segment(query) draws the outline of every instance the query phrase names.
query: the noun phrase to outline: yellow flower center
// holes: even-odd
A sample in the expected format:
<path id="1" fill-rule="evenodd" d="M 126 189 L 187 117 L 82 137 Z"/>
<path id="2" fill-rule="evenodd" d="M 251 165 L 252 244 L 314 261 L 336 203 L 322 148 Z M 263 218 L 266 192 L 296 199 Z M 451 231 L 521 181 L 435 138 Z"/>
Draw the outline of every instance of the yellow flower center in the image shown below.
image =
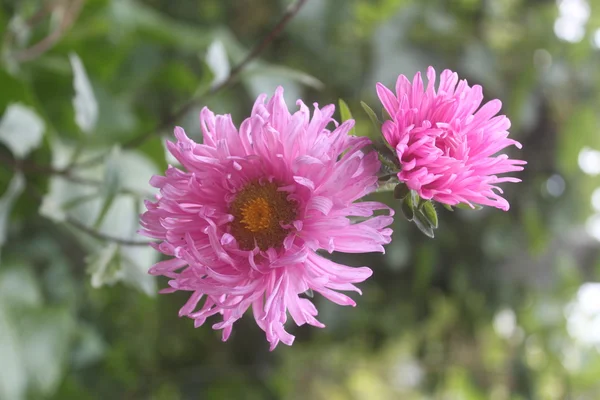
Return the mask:
<path id="1" fill-rule="evenodd" d="M 271 221 L 271 217 L 273 213 L 267 200 L 263 197 L 259 197 L 249 201 L 242 207 L 241 212 L 243 217 L 241 221 L 249 231 L 256 233 L 269 228 Z"/>
<path id="2" fill-rule="evenodd" d="M 280 247 L 289 232 L 289 228 L 283 228 L 282 225 L 289 225 L 296 217 L 296 205 L 287 199 L 288 193 L 283 191 L 277 191 L 278 187 L 275 183 L 260 184 L 255 182 L 249 184 L 237 194 L 230 207 L 230 213 L 235 217 L 230 225 L 231 233 L 236 239 L 241 249 L 246 250 L 252 250 L 257 246 L 262 250 Z"/>

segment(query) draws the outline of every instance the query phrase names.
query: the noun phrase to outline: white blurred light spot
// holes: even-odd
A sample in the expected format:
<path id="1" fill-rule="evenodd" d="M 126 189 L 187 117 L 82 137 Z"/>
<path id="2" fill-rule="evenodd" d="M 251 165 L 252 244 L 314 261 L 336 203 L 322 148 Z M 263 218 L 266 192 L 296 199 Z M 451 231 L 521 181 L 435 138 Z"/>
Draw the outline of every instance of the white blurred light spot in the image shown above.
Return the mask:
<path id="1" fill-rule="evenodd" d="M 557 37 L 563 40 L 568 42 L 575 43 L 580 42 L 583 38 L 585 34 L 585 30 L 583 25 L 578 22 L 568 18 L 563 17 L 559 17 L 555 22 L 554 27 L 554 31 Z"/>
<path id="2" fill-rule="evenodd" d="M 564 193 L 565 187 L 565 182 L 563 178 L 557 174 L 553 174 L 546 182 L 546 189 L 549 194 L 554 197 L 558 197 Z"/>
<path id="3" fill-rule="evenodd" d="M 561 16 L 569 18 L 583 23 L 587 22 L 590 15 L 590 7 L 587 0 L 559 0 L 559 9 Z"/>
<path id="4" fill-rule="evenodd" d="M 595 214 L 588 218 L 586 222 L 586 230 L 588 234 L 599 241 L 600 241 L 600 214 Z"/>
<path id="5" fill-rule="evenodd" d="M 565 313 L 567 320 L 567 328 L 570 335 L 575 339 L 584 344 L 600 346 L 600 283 L 585 283 L 580 287 L 574 300 L 565 307 Z"/>
<path id="6" fill-rule="evenodd" d="M 494 329 L 499 336 L 505 339 L 508 339 L 514 335 L 517 326 L 516 323 L 516 316 L 513 310 L 509 309 L 503 309 L 496 314 L 494 318 L 493 325 Z"/>
<path id="7" fill-rule="evenodd" d="M 592 194 L 591 198 L 591 202 L 592 206 L 596 211 L 600 211 L 600 187 L 597 187 Z"/>
<path id="8" fill-rule="evenodd" d="M 600 29 L 596 29 L 594 33 L 592 38 L 592 42 L 593 46 L 599 49 L 600 49 Z"/>
<path id="9" fill-rule="evenodd" d="M 554 26 L 554 30 L 557 37 L 563 40 L 574 43 L 581 41 L 585 35 L 585 27 L 590 15 L 590 6 L 586 0 L 558 0 L 559 13 L 560 15 L 556 20 Z"/>
<path id="10" fill-rule="evenodd" d="M 595 150 L 588 147 L 584 147 L 580 152 L 578 158 L 578 163 L 581 170 L 585 173 L 591 175 L 596 175 L 600 174 L 600 151 Z"/>
<path id="11" fill-rule="evenodd" d="M 577 295 L 577 300 L 583 312 L 589 315 L 595 315 L 600 317 L 600 283 L 584 283 L 580 288 Z M 597 334 L 600 335 L 600 330 Z"/>
<path id="12" fill-rule="evenodd" d="M 391 369 L 391 380 L 398 389 L 412 388 L 418 386 L 422 381 L 424 377 L 424 371 L 416 360 L 403 358 Z"/>

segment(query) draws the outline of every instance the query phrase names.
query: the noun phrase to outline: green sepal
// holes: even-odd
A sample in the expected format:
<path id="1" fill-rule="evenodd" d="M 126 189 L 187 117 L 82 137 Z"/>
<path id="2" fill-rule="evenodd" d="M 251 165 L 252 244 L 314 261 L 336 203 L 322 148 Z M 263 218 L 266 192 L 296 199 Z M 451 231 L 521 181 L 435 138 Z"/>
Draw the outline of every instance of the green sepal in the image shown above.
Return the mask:
<path id="1" fill-rule="evenodd" d="M 443 203 L 439 203 L 442 204 L 443 207 L 449 211 L 453 212 L 454 210 L 451 205 L 450 205 Z"/>
<path id="2" fill-rule="evenodd" d="M 438 227 L 438 218 L 437 213 L 434 206 L 431 201 L 427 201 L 423 203 L 422 202 L 421 209 L 423 213 L 423 214 L 429 222 L 433 229 L 437 229 Z"/>
<path id="3" fill-rule="evenodd" d="M 340 114 L 341 118 L 341 122 L 345 122 L 345 121 L 353 119 L 353 117 L 349 108 L 347 104 L 344 100 L 340 98 L 338 101 Z M 355 128 L 353 127 L 349 132 L 350 135 L 355 135 Z"/>
<path id="4" fill-rule="evenodd" d="M 410 191 L 406 184 L 402 183 L 400 183 L 394 187 L 394 198 L 397 199 L 402 199 L 406 198 Z"/>
<path id="5" fill-rule="evenodd" d="M 430 238 L 434 238 L 434 227 L 430 223 L 430 222 L 421 210 L 417 210 L 414 214 L 414 224 L 418 227 L 420 231 Z"/>
<path id="6" fill-rule="evenodd" d="M 414 212 L 413 205 L 411 197 L 407 195 L 402 202 L 401 207 L 401 211 L 408 221 L 412 221 L 414 217 Z"/>
<path id="7" fill-rule="evenodd" d="M 413 190 L 410 191 L 410 196 L 413 207 L 414 209 L 419 208 L 420 200 L 421 200 L 419 195 L 418 195 L 417 191 Z"/>
<path id="8" fill-rule="evenodd" d="M 481 210 L 483 207 L 477 204 L 472 204 L 472 206 L 468 205 L 470 204 L 463 203 L 459 203 L 453 206 L 456 207 L 454 208 L 469 210 Z"/>
<path id="9" fill-rule="evenodd" d="M 373 109 L 368 106 L 365 102 L 361 101 L 361 103 L 360 103 L 362 107 L 369 117 L 374 126 L 378 131 L 381 129 L 382 123 L 378 118 L 376 114 L 373 110 Z"/>

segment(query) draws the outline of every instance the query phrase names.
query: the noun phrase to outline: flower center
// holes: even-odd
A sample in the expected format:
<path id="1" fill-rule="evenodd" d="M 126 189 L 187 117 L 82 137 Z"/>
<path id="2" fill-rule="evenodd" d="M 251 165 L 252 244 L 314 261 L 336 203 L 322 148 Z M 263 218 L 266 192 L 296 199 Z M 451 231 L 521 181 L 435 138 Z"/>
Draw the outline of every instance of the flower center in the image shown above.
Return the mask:
<path id="1" fill-rule="evenodd" d="M 236 239 L 241 249 L 246 250 L 252 250 L 257 246 L 262 250 L 280 247 L 290 230 L 281 226 L 289 225 L 296 217 L 296 205 L 287 199 L 288 193 L 283 191 L 278 191 L 278 186 L 274 183 L 260 184 L 255 182 L 249 184 L 238 193 L 230 206 L 230 213 L 235 217 L 230 225 L 231 233 Z"/>
<path id="2" fill-rule="evenodd" d="M 268 229 L 271 223 L 272 212 L 268 201 L 263 197 L 259 197 L 248 201 L 245 205 L 241 207 L 241 213 L 243 217 L 241 221 L 245 226 L 247 230 L 256 233 Z"/>
<path id="3" fill-rule="evenodd" d="M 440 136 L 439 136 L 434 139 L 434 145 L 438 148 L 443 151 L 444 155 L 447 156 L 458 159 L 463 159 L 467 153 L 467 149 L 465 139 L 457 135 L 449 130 Z"/>

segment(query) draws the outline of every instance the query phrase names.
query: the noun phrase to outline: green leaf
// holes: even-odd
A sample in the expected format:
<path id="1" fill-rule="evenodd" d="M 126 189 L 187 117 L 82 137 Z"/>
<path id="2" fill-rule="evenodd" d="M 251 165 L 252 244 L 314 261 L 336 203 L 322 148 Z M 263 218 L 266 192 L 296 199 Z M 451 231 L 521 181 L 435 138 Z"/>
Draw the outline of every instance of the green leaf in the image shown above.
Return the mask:
<path id="1" fill-rule="evenodd" d="M 78 328 L 76 342 L 73 350 L 71 366 L 78 369 L 91 365 L 101 360 L 106 351 L 108 346 L 106 345 L 99 332 L 92 325 L 81 323 Z"/>
<path id="2" fill-rule="evenodd" d="M 38 393 L 41 398 L 46 398 L 55 391 L 62 378 L 69 344 L 70 344 L 74 326 L 73 320 L 66 308 L 49 307 L 43 303 L 41 292 L 33 274 L 29 273 L 24 266 L 6 268 L 0 275 L 0 287 L 2 291 L 0 295 L 0 355 L 0 399 L 20 399 L 29 398 L 25 393 Z M 7 296 L 6 288 L 9 292 Z"/>
<path id="3" fill-rule="evenodd" d="M 141 2 L 133 0 L 120 0 L 110 2 L 111 23 L 117 26 L 111 26 L 112 29 L 119 29 L 125 31 L 130 30 L 135 30 L 147 37 L 150 41 L 167 44 L 173 47 L 188 51 L 197 52 L 206 48 L 210 43 L 212 35 L 205 30 L 199 29 L 194 26 L 169 17 L 157 11 Z"/>
<path id="4" fill-rule="evenodd" d="M 376 114 L 365 102 L 361 101 L 361 105 L 364 110 L 367 114 L 373 125 L 378 131 L 380 131 L 382 123 L 378 118 Z"/>
<path id="5" fill-rule="evenodd" d="M 9 74 L 4 68 L 0 68 L 0 80 L 2 89 L 0 91 L 0 113 L 11 104 L 14 103 L 22 103 L 26 105 L 32 105 L 37 103 L 32 95 L 29 85 L 23 80 L 18 79 L 14 76 Z"/>
<path id="6" fill-rule="evenodd" d="M 39 211 L 42 216 L 46 217 L 55 222 L 64 222 L 67 216 L 63 206 L 69 205 L 70 216 L 74 217 L 83 223 L 91 224 L 98 211 L 98 188 L 90 185 L 77 184 L 68 180 L 58 174 L 51 177 L 47 191 L 42 200 Z M 59 169 L 66 167 L 72 158 L 76 148 L 72 145 L 68 145 L 56 137 L 51 137 L 50 144 L 52 155 L 52 167 Z M 98 181 L 102 178 L 102 166 L 97 167 L 82 169 L 77 172 L 78 177 Z M 80 158 L 84 160 L 95 157 L 98 153 L 90 153 L 84 149 Z M 91 201 L 87 202 L 76 200 L 86 196 Z"/>
<path id="7" fill-rule="evenodd" d="M 5 243 L 7 234 L 6 233 L 13 204 L 21 194 L 25 188 L 25 179 L 21 172 L 17 172 L 13 177 L 6 191 L 0 199 L 0 247 Z"/>
<path id="8" fill-rule="evenodd" d="M 212 87 L 214 87 L 224 82 L 229 76 L 231 70 L 229 60 L 223 42 L 218 39 L 215 39 L 208 48 L 205 59 L 206 64 L 208 65 L 213 74 Z"/>
<path id="9" fill-rule="evenodd" d="M 345 121 L 353 119 L 351 112 L 347 104 L 344 100 L 340 98 L 338 101 L 339 103 L 340 114 L 341 118 L 341 122 L 345 122 Z M 349 132 L 349 134 L 354 135 L 355 135 L 355 128 L 353 127 Z"/>
<path id="10" fill-rule="evenodd" d="M 120 167 L 119 163 L 120 157 L 120 150 L 118 147 L 114 147 L 106 160 L 104 174 L 104 178 L 101 192 L 100 194 L 103 199 L 102 206 L 94 224 L 96 230 L 102 224 L 103 220 L 114 201 L 121 187 L 120 180 Z"/>
<path id="11" fill-rule="evenodd" d="M 25 265 L 16 264 L 8 267 L 4 265 L 0 273 L 0 304 L 9 304 L 13 307 L 40 307 L 43 303 L 43 296 L 35 275 L 30 268 Z"/>
<path id="12" fill-rule="evenodd" d="M 2 142 L 9 148 L 16 158 L 24 159 L 32 150 L 38 148 L 41 144 L 45 126 L 44 121 L 36 114 L 34 110 L 19 103 L 8 105 L 0 123 L 0 142 Z"/>
<path id="13" fill-rule="evenodd" d="M 122 143 L 131 138 L 133 132 L 140 129 L 141 124 L 135 112 L 133 103 L 123 96 L 117 96 L 107 90 L 103 87 L 99 86 L 95 94 L 99 105 L 99 115 L 95 130 L 103 133 L 100 135 L 92 135 L 94 141 L 108 148 L 116 143 Z"/>
<path id="14" fill-rule="evenodd" d="M 65 212 L 73 208 L 75 208 L 87 202 L 94 200 L 98 197 L 98 193 L 93 193 L 83 195 L 79 197 L 75 197 L 68 201 L 62 204 L 62 208 Z"/>
<path id="15" fill-rule="evenodd" d="M 120 246 L 119 253 L 120 270 L 119 277 L 125 283 L 151 296 L 155 294 L 155 279 L 147 273 L 148 266 L 157 262 L 158 255 L 156 251 L 149 246 Z M 126 194 L 128 195 L 118 195 L 99 228 L 100 232 L 124 239 L 133 240 L 143 239 L 136 233 L 139 228 L 138 211 L 142 205 L 142 199 L 136 195 Z M 129 189 L 134 193 L 147 193 L 147 197 L 151 197 L 150 187 L 148 183 L 148 177 L 159 173 L 154 163 L 141 153 L 134 151 L 122 151 L 119 161 L 121 187 Z"/>
<path id="16" fill-rule="evenodd" d="M 558 143 L 557 144 L 558 166 L 569 176 L 574 176 L 581 173 L 579 165 L 579 159 L 581 150 L 587 147 L 595 149 L 600 149 L 600 135 L 598 135 L 598 128 L 599 120 L 596 106 L 585 102 L 571 110 L 564 122 L 560 124 L 560 132 L 556 135 Z"/>
<path id="17" fill-rule="evenodd" d="M 111 285 L 118 281 L 122 278 L 122 273 L 120 263 L 119 250 L 119 246 L 113 242 L 108 244 L 86 258 L 88 265 L 86 270 L 91 276 L 91 285 L 95 288 L 99 288 L 105 285 Z"/>
<path id="18" fill-rule="evenodd" d="M 19 320 L 20 340 L 22 347 L 22 356 L 26 363 L 30 387 L 46 395 L 53 393 L 59 384 L 63 375 L 63 370 L 67 360 L 68 351 L 75 325 L 73 319 L 66 308 L 50 308 L 46 307 Z"/>
<path id="19" fill-rule="evenodd" d="M 315 89 L 316 90 L 321 90 L 324 88 L 324 84 L 319 79 L 305 72 L 291 68 L 283 66 L 268 64 L 262 62 L 256 64 L 256 66 L 252 68 L 248 68 L 243 74 L 243 78 L 250 78 L 260 76 L 268 76 L 271 78 L 284 79 L 288 79 L 293 82 L 296 82 Z"/>
<path id="20" fill-rule="evenodd" d="M 0 388 L 0 398 L 5 399 L 23 399 L 27 385 L 27 377 L 25 360 L 23 359 L 20 342 L 20 333 L 17 328 L 15 323 L 9 314 L 10 309 L 0 302 L 0 327 L 2 327 L 2 333 L 0 336 L 0 354 L 3 354 L 0 358 Z"/>
<path id="21" fill-rule="evenodd" d="M 434 206 L 431 201 L 425 201 L 421 206 L 423 214 L 434 229 L 438 229 L 438 218 L 437 213 Z"/>
<path id="22" fill-rule="evenodd" d="M 138 149 L 144 154 L 151 160 L 152 160 L 157 167 L 161 171 L 165 171 L 168 167 L 169 162 L 167 160 L 165 156 L 166 151 L 165 148 L 165 142 L 163 138 L 157 135 L 149 139 L 144 142 Z"/>
<path id="23" fill-rule="evenodd" d="M 209 66 L 201 59 L 201 70 L 197 72 L 188 65 L 177 61 L 170 61 L 154 71 L 152 78 L 149 82 L 153 90 L 162 90 L 168 93 L 186 98 L 195 94 L 205 94 L 214 80 L 214 76 Z"/>
<path id="24" fill-rule="evenodd" d="M 83 64 L 77 54 L 71 53 L 69 57 L 73 71 L 73 84 L 75 91 L 75 95 L 73 99 L 73 106 L 75 110 L 75 120 L 80 129 L 85 133 L 89 134 L 93 132 L 98 118 L 98 104 Z"/>

